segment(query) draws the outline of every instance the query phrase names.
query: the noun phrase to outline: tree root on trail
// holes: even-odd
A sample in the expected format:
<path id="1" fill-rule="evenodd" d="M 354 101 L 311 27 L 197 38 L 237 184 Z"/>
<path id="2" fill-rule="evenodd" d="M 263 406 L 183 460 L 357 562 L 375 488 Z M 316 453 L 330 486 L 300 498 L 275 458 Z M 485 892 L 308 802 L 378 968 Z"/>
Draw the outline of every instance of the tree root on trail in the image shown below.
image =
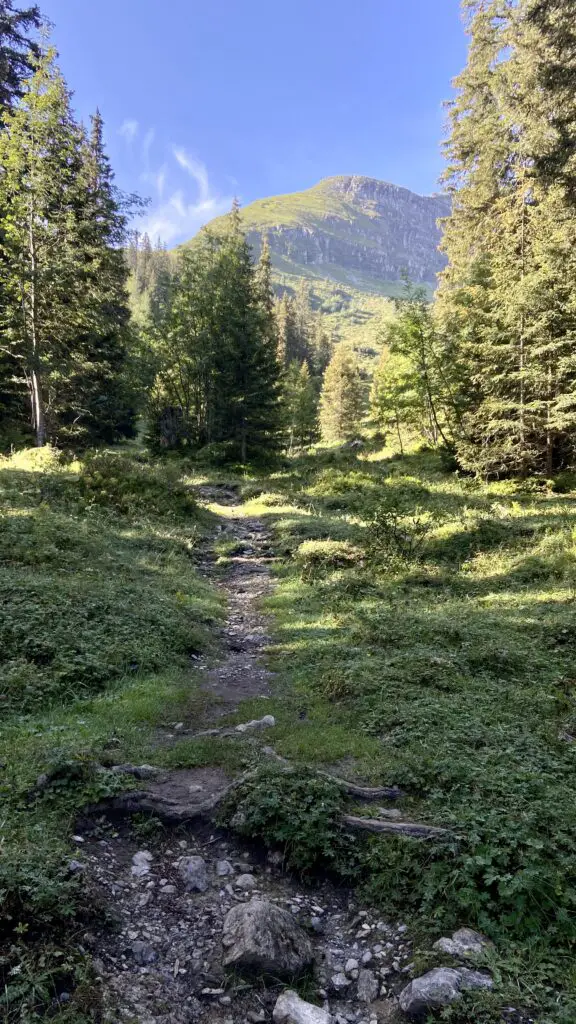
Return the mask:
<path id="1" fill-rule="evenodd" d="M 249 770 L 205 799 L 198 801 L 169 795 L 162 791 L 171 773 L 158 769 L 164 780 L 158 789 L 128 791 L 110 797 L 101 802 L 85 809 L 88 815 L 128 815 L 136 813 L 146 813 L 154 815 L 167 825 L 179 825 L 211 817 L 221 803 L 235 790 L 251 779 L 257 777 L 258 769 Z M 448 839 L 456 837 L 448 829 L 411 821 L 361 817 L 351 814 L 343 814 L 342 824 L 356 830 L 426 839 Z M 397 787 L 364 787 L 339 778 L 318 769 L 317 774 L 335 784 L 347 794 L 360 800 L 371 800 L 383 797 L 397 798 L 403 794 Z M 111 770 L 141 778 L 153 774 L 153 766 L 142 766 L 120 765 Z M 262 752 L 275 759 L 287 773 L 294 771 L 294 765 L 267 746 Z M 386 815 L 386 808 L 381 812 Z"/>
<path id="2" fill-rule="evenodd" d="M 185 824 L 194 820 L 210 817 L 222 801 L 234 790 L 238 788 L 252 776 L 254 772 L 247 772 L 208 798 L 199 802 L 178 800 L 152 790 L 144 791 L 128 791 L 108 798 L 85 809 L 85 813 L 92 815 L 124 815 L 138 813 L 153 814 L 166 824 L 171 825 Z"/>
<path id="3" fill-rule="evenodd" d="M 395 834 L 414 838 L 443 839 L 455 838 L 453 833 L 446 829 L 415 822 L 383 820 L 366 818 L 349 815 L 343 815 L 343 823 L 354 829 L 362 830 L 380 834 Z"/>
<path id="4" fill-rule="evenodd" d="M 370 801 L 384 798 L 395 799 L 401 798 L 405 794 L 397 787 L 368 787 L 359 785 L 340 778 L 320 769 L 314 769 L 315 773 L 336 785 L 348 795 L 358 799 Z M 284 766 L 288 770 L 294 770 L 293 766 L 287 759 L 276 753 L 272 747 L 267 746 L 262 749 L 265 754 Z"/>

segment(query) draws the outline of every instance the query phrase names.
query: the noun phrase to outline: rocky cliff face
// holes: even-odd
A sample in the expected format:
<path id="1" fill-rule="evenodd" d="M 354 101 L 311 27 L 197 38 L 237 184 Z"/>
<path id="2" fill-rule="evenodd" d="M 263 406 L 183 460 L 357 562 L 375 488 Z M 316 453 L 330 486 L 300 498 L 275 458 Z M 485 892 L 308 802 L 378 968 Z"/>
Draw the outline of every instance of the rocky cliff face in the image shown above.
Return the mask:
<path id="1" fill-rule="evenodd" d="M 438 249 L 441 233 L 436 221 L 449 213 L 449 199 L 443 195 L 422 196 L 392 184 L 360 176 L 341 176 L 326 179 L 305 192 L 258 201 L 242 210 L 244 226 L 251 244 L 259 251 L 263 235 L 267 235 L 276 269 L 285 273 L 330 279 L 366 290 L 380 290 L 385 282 L 398 282 L 406 272 L 413 281 L 433 285 L 445 261 Z"/>

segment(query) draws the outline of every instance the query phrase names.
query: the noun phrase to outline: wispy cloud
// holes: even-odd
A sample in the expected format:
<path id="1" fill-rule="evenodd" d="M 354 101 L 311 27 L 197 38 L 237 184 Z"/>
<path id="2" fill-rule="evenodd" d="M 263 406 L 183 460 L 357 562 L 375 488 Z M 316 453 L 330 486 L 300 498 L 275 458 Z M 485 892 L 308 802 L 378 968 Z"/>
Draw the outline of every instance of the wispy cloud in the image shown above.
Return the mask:
<path id="1" fill-rule="evenodd" d="M 142 144 L 142 151 L 144 162 L 147 167 L 149 163 L 150 151 L 155 139 L 155 130 L 152 128 L 147 131 Z"/>
<path id="2" fill-rule="evenodd" d="M 156 172 L 145 172 L 144 179 L 155 186 L 159 202 L 151 208 L 141 220 L 138 230 L 148 233 L 153 240 L 159 238 L 167 244 L 172 244 L 188 239 L 210 220 L 228 211 L 232 202 L 232 197 L 219 195 L 212 187 L 206 166 L 181 147 L 172 146 L 172 155 L 178 167 L 186 172 L 196 185 L 197 195 L 191 198 L 183 188 L 174 189 L 168 198 L 163 198 L 171 170 L 166 165 Z"/>
<path id="3" fill-rule="evenodd" d="M 139 124 L 136 120 L 130 119 L 126 119 L 121 126 L 118 132 L 126 141 L 128 144 L 132 144 L 137 136 L 139 131 Z"/>

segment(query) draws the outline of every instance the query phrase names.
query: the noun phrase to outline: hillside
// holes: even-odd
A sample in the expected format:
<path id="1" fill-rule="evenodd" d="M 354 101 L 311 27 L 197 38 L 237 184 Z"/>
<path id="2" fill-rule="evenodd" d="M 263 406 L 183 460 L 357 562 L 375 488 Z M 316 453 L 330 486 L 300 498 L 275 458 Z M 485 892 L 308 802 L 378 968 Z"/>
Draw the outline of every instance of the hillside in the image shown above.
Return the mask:
<path id="1" fill-rule="evenodd" d="M 422 196 L 395 185 L 362 176 L 337 176 L 325 179 L 310 189 L 296 193 L 265 198 L 250 204 L 241 211 L 242 222 L 249 241 L 256 253 L 260 252 L 263 237 L 268 236 L 278 289 L 295 289 L 302 277 L 310 282 L 315 303 L 329 318 L 330 325 L 336 334 L 360 346 L 369 344 L 377 333 L 376 324 L 389 313 L 388 298 L 399 294 L 403 275 L 432 289 L 445 261 L 438 249 L 441 234 L 436 221 L 448 213 L 449 201 L 444 195 Z M 225 218 L 219 218 L 209 224 L 209 229 L 219 231 Z"/>

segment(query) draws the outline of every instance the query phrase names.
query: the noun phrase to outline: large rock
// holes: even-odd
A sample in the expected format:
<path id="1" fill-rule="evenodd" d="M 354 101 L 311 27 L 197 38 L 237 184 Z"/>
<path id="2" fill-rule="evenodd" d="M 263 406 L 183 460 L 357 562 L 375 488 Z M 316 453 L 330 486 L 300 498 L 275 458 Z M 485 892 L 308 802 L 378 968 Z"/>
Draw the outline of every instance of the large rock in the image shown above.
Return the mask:
<path id="1" fill-rule="evenodd" d="M 292 914 L 266 901 L 254 899 L 249 902 L 233 907 L 225 917 L 222 942 L 225 948 L 224 966 L 249 974 L 257 973 L 277 977 L 291 978 L 302 974 L 313 961 L 313 952 L 309 938 L 294 919 Z"/>
<path id="2" fill-rule="evenodd" d="M 462 991 L 477 988 L 491 988 L 493 984 L 492 978 L 482 973 L 465 969 L 437 968 L 414 980 L 402 990 L 399 999 L 401 1009 L 409 1016 L 416 1020 L 424 1018 L 427 1013 L 448 1006 L 460 998 Z"/>
<path id="3" fill-rule="evenodd" d="M 325 1010 L 317 1006 L 304 1001 L 293 991 L 287 989 L 278 999 L 274 1008 L 273 1017 L 275 1024 L 333 1024 L 333 1017 Z"/>
<path id="4" fill-rule="evenodd" d="M 433 948 L 444 952 L 457 958 L 466 958 L 480 954 L 492 945 L 490 941 L 480 933 L 468 928 L 463 928 L 453 933 L 451 938 L 445 937 L 441 938 L 434 944 Z"/>

